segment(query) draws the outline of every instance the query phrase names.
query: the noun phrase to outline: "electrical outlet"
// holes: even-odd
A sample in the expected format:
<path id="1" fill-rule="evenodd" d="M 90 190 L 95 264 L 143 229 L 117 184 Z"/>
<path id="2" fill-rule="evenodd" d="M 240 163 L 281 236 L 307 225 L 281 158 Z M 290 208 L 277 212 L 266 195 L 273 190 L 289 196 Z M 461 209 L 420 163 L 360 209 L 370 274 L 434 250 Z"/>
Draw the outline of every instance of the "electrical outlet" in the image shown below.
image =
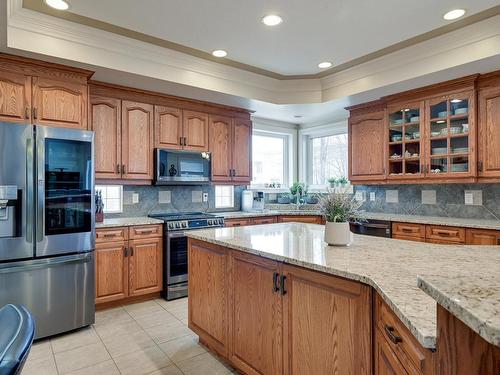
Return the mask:
<path id="1" fill-rule="evenodd" d="M 133 193 L 132 196 L 132 203 L 134 204 L 138 204 L 139 202 L 139 194 L 137 193 Z"/>
<path id="2" fill-rule="evenodd" d="M 203 202 L 208 202 L 208 193 L 203 193 Z"/>

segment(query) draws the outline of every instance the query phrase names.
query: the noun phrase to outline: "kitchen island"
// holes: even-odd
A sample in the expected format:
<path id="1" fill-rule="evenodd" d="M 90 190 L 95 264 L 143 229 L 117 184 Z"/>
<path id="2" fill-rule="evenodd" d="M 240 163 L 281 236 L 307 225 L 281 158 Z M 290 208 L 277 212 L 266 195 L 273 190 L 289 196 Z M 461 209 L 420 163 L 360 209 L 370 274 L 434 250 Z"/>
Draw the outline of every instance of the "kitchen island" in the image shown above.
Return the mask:
<path id="1" fill-rule="evenodd" d="M 211 229 L 190 232 L 189 324 L 204 343 L 239 369 L 249 374 L 334 373 L 358 374 L 385 373 L 447 374 L 497 374 L 500 361 L 500 351 L 498 347 L 500 305 L 497 288 L 500 284 L 500 248 L 496 246 L 443 246 L 380 238 L 357 236 L 350 247 L 328 247 L 323 241 L 323 226 L 310 224 L 283 223 L 263 226 Z M 443 310 L 438 321 L 436 293 L 426 294 L 431 288 L 419 289 L 427 281 L 441 292 L 438 302 L 449 308 L 443 301 L 449 291 L 451 278 L 460 277 L 468 278 L 469 282 L 480 279 L 485 274 L 492 289 L 485 293 L 479 288 L 466 294 L 463 298 L 475 298 L 475 302 L 460 309 Z M 470 353 L 478 358 L 463 358 L 463 351 L 459 360 L 472 363 L 466 372 L 461 372 L 454 355 L 459 348 L 451 347 L 453 339 L 446 334 L 459 333 L 478 342 L 484 353 Z M 447 314 L 464 326 L 440 327 Z M 439 287 L 441 280 L 437 276 L 446 277 L 447 283 Z"/>

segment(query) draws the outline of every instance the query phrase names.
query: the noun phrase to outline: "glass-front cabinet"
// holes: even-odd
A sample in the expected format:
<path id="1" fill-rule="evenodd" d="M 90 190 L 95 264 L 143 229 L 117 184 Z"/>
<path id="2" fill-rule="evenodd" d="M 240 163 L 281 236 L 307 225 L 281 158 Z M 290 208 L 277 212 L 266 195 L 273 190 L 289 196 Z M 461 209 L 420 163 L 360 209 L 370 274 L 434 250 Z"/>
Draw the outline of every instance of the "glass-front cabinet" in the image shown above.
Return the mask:
<path id="1" fill-rule="evenodd" d="M 475 166 L 474 141 L 475 127 L 474 129 L 473 91 L 467 91 L 460 93 L 431 99 L 426 102 L 426 110 L 429 119 L 427 130 L 427 153 L 426 176 L 432 178 L 443 178 L 466 177 L 474 175 Z"/>
<path id="2" fill-rule="evenodd" d="M 388 111 L 388 179 L 415 178 L 421 177 L 423 170 L 423 150 L 422 143 L 424 116 L 424 102 L 409 103 L 409 104 L 389 106 Z"/>

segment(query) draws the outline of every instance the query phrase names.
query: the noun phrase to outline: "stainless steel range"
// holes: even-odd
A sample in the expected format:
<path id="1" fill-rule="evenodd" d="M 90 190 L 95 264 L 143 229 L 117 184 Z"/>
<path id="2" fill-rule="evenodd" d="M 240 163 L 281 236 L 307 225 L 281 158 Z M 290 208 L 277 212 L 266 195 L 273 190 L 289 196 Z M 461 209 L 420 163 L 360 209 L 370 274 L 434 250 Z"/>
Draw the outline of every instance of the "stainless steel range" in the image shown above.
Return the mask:
<path id="1" fill-rule="evenodd" d="M 187 238 L 184 232 L 189 230 L 224 226 L 224 219 L 215 215 L 199 212 L 190 212 L 188 213 L 158 214 L 150 216 L 164 221 L 163 229 L 164 243 L 163 271 L 164 279 L 163 297 L 168 300 L 174 299 L 187 296 L 188 290 L 188 253 Z"/>

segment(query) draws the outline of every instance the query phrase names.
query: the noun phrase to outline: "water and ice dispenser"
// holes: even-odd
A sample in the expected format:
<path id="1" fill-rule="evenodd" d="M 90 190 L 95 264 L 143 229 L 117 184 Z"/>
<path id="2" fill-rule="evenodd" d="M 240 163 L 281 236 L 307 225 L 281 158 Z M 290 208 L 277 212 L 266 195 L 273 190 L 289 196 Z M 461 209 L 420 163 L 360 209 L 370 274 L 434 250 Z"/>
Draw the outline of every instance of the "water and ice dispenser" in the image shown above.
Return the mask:
<path id="1" fill-rule="evenodd" d="M 20 211 L 21 197 L 19 196 L 20 192 L 16 186 L 9 185 L 7 186 L 0 186 L 0 238 L 19 237 L 20 227 L 19 223 L 20 219 Z"/>

